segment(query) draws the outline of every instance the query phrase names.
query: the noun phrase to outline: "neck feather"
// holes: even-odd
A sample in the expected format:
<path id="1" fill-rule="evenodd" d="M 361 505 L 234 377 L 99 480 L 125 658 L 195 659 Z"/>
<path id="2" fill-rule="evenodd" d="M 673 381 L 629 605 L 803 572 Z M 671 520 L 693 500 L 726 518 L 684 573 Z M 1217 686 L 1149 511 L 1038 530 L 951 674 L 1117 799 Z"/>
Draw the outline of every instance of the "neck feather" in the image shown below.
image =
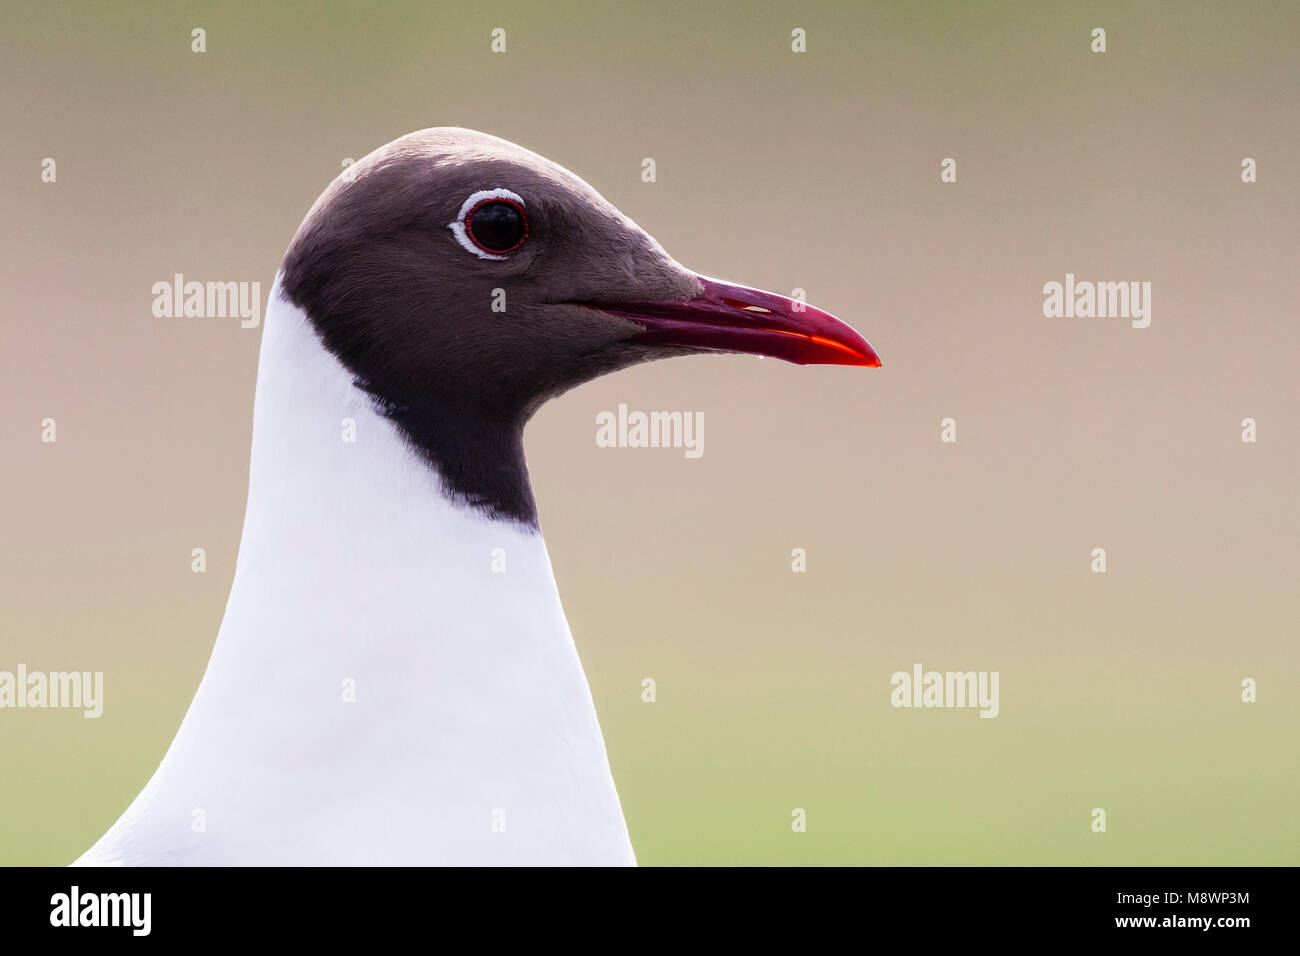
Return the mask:
<path id="1" fill-rule="evenodd" d="M 617 863 L 633 859 L 591 698 L 564 616 L 541 535 L 527 523 L 496 519 L 448 494 L 445 483 L 319 341 L 303 312 L 278 297 L 278 282 L 267 310 L 256 398 L 248 507 L 232 592 L 211 660 L 194 701 L 160 769 L 130 810 L 88 856 L 90 861 L 248 863 Z M 209 823 L 205 833 L 192 832 L 192 812 L 200 807 Z"/>

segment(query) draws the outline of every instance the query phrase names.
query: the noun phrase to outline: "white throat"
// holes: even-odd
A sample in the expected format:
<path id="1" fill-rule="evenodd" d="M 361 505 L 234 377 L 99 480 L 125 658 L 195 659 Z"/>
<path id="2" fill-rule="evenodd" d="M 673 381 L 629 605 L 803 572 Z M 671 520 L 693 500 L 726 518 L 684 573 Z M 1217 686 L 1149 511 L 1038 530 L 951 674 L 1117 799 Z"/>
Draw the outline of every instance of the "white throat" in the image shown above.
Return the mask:
<path id="1" fill-rule="evenodd" d="M 119 821 L 79 862 L 145 864 L 614 864 L 634 862 L 587 683 L 563 614 L 542 536 L 523 525 L 493 520 L 444 496 L 432 472 L 321 343 L 304 314 L 281 298 L 277 279 L 266 311 L 256 394 L 248 505 L 232 591 L 211 660 L 191 707 L 155 776 Z"/>

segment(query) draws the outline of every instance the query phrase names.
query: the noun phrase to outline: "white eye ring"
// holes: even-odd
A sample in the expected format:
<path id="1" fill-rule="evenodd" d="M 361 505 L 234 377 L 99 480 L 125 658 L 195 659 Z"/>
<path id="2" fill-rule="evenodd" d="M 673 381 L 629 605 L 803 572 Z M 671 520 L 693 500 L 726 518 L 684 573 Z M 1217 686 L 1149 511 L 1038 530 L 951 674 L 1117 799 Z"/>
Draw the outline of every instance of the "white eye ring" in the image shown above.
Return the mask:
<path id="1" fill-rule="evenodd" d="M 487 200 L 502 199 L 513 201 L 523 208 L 527 208 L 521 196 L 510 190 L 502 188 L 475 191 L 461 205 L 456 220 L 448 225 L 458 243 L 465 249 L 481 259 L 499 261 L 505 260 L 509 256 L 490 253 L 475 244 L 466 231 L 464 223 L 465 218 L 470 211 Z"/>

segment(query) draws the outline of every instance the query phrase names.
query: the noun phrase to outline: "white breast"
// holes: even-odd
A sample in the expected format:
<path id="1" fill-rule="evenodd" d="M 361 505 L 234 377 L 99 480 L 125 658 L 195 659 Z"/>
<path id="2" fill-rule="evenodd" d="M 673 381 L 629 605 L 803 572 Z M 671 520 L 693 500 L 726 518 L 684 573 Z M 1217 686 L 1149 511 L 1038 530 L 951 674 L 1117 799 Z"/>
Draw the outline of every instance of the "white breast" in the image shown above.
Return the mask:
<path id="1" fill-rule="evenodd" d="M 492 520 L 445 497 L 434 472 L 407 447 L 391 423 L 376 414 L 340 363 L 323 348 L 305 316 L 280 297 L 276 281 L 266 314 L 256 397 L 248 508 L 232 592 L 208 669 L 183 724 L 154 777 L 112 829 L 78 863 L 149 864 L 622 864 L 634 861 L 588 687 L 562 610 L 542 537 L 524 526 Z M 344 418 L 355 421 L 355 442 L 344 441 Z"/>

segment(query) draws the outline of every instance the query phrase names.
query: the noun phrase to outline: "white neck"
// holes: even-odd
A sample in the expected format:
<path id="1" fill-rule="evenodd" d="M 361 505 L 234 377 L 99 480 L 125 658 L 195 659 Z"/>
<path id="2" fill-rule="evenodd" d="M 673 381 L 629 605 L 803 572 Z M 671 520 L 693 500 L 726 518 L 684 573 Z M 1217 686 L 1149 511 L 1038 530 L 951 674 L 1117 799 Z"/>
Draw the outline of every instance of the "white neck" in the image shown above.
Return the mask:
<path id="1" fill-rule="evenodd" d="M 589 690 L 564 617 L 541 535 L 524 526 L 490 519 L 445 497 L 434 472 L 412 451 L 318 338 L 302 312 L 281 299 L 277 280 L 266 312 L 256 395 L 248 506 L 232 592 L 208 669 L 182 726 L 153 780 L 83 862 L 286 864 L 606 864 L 634 862 Z M 347 441 L 345 418 L 355 423 L 355 441 Z"/>

